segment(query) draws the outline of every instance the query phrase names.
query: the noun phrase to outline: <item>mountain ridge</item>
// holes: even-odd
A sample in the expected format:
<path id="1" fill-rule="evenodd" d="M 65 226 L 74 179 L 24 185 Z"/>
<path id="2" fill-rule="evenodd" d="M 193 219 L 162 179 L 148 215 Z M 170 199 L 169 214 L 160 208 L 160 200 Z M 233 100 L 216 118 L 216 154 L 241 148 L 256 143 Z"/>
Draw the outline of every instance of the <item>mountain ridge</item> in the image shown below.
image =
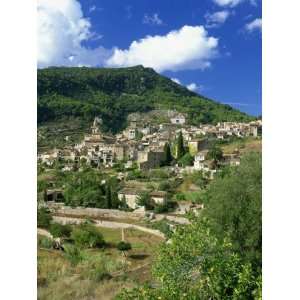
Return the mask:
<path id="1" fill-rule="evenodd" d="M 61 120 L 65 118 L 80 118 L 89 123 L 96 115 L 103 118 L 103 131 L 115 133 L 126 127 L 128 114 L 137 112 L 145 113 L 155 109 L 172 109 L 186 114 L 188 123 L 195 125 L 202 123 L 216 123 L 222 121 L 236 121 L 247 122 L 255 118 L 228 105 L 220 103 L 195 93 L 165 77 L 157 73 L 153 69 L 140 66 L 125 68 L 100 68 L 78 67 L 52 67 L 38 70 L 37 77 L 38 105 L 37 109 L 38 115 L 38 125 L 45 124 L 50 121 Z"/>

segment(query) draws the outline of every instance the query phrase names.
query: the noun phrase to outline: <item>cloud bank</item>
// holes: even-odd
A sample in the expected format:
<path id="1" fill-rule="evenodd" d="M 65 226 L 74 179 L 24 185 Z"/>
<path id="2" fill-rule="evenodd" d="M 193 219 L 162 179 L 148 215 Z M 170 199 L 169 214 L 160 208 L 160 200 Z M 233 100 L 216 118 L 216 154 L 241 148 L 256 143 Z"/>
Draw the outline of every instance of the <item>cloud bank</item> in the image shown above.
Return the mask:
<path id="1" fill-rule="evenodd" d="M 186 69 L 204 69 L 210 66 L 210 60 L 216 56 L 218 43 L 218 39 L 213 37 L 209 37 L 203 26 L 183 26 L 181 29 L 169 32 L 167 35 L 161 36 L 148 36 L 138 41 L 134 41 L 127 50 L 115 48 L 112 57 L 107 61 L 107 65 L 113 67 L 127 67 L 141 64 L 147 67 L 151 67 L 160 72 L 167 70 L 176 71 Z"/>
<path id="2" fill-rule="evenodd" d="M 102 46 L 92 49 L 84 46 L 84 42 L 94 40 L 101 39 L 102 36 L 92 31 L 90 20 L 84 17 L 80 3 L 76 0 L 38 0 L 38 67 L 41 68 L 51 66 L 96 66 L 125 67 L 138 65 L 142 64 L 146 67 L 151 67 L 160 72 L 168 70 L 174 71 L 188 69 L 206 69 L 211 65 L 211 61 L 217 55 L 218 47 L 218 39 L 209 35 L 203 26 L 184 26 L 178 30 L 171 31 L 165 35 L 147 36 L 145 38 L 132 42 L 128 49 L 106 49 Z"/>
<path id="3" fill-rule="evenodd" d="M 74 0 L 38 0 L 38 8 L 38 67 L 57 66 L 79 66 L 84 65 L 88 66 L 97 65 L 108 57 L 111 52 L 101 47 L 94 49 L 90 49 L 82 46 L 82 42 L 92 39 L 96 35 L 91 30 L 91 24 L 89 20 L 83 17 L 81 6 L 79 2 Z"/>

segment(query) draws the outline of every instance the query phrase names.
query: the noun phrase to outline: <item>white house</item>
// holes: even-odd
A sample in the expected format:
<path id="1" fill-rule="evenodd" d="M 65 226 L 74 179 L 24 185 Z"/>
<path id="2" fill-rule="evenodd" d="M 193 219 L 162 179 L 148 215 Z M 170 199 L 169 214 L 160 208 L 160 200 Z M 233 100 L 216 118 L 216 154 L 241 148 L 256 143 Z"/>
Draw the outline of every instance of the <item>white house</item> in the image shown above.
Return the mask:
<path id="1" fill-rule="evenodd" d="M 185 124 L 186 120 L 184 115 L 183 114 L 179 114 L 171 118 L 170 119 L 171 123 L 174 124 L 182 125 Z"/>

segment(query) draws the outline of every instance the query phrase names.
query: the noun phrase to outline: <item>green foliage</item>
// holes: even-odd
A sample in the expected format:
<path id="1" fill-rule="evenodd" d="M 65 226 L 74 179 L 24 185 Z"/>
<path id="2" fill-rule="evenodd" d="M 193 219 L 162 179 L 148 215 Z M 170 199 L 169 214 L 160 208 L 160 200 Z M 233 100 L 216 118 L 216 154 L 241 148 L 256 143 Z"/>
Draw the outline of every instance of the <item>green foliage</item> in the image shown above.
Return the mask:
<path id="1" fill-rule="evenodd" d="M 162 220 L 151 223 L 151 227 L 160 231 L 164 234 L 167 239 L 170 239 L 172 236 L 173 232 L 171 228 L 169 223 L 164 219 Z"/>
<path id="2" fill-rule="evenodd" d="M 156 204 L 154 207 L 154 212 L 158 214 L 161 213 L 169 212 L 168 211 L 168 205 L 166 204 Z"/>
<path id="3" fill-rule="evenodd" d="M 184 167 L 188 166 L 192 166 L 194 161 L 194 157 L 188 152 L 182 156 L 178 161 L 178 163 Z"/>
<path id="4" fill-rule="evenodd" d="M 104 280 L 108 280 L 112 278 L 112 277 L 103 265 L 97 265 L 97 266 L 89 271 L 88 278 L 96 282 L 100 282 Z"/>
<path id="5" fill-rule="evenodd" d="M 209 187 L 206 196 L 207 200 L 204 211 L 198 216 L 191 216 L 191 225 L 178 226 L 172 235 L 171 242 L 163 244 L 159 250 L 153 269 L 153 275 L 159 282 L 158 287 L 154 289 L 147 286 L 128 291 L 123 291 L 116 299 L 152 299 L 179 300 L 183 299 L 206 300 L 213 299 L 236 300 L 245 299 L 262 300 L 261 288 L 262 284 L 261 279 L 261 156 L 257 153 L 250 153 L 244 156 L 239 167 L 230 168 L 230 171 L 223 176 L 218 177 Z"/>
<path id="6" fill-rule="evenodd" d="M 54 238 L 61 237 L 69 238 L 71 236 L 72 228 L 69 224 L 64 225 L 57 223 L 52 223 L 49 230 L 52 235 Z"/>
<path id="7" fill-rule="evenodd" d="M 205 220 L 195 219 L 191 225 L 181 226 L 173 233 L 171 243 L 163 244 L 160 249 L 154 265 L 153 273 L 155 277 L 160 283 L 158 288 L 154 289 L 147 287 L 127 292 L 123 292 L 118 299 L 164 299 L 168 300 L 193 299 L 197 300 L 222 299 L 226 300 L 255 299 L 252 294 L 256 291 L 258 279 L 249 263 L 244 263 L 238 254 L 233 251 L 232 246 L 229 239 L 219 240 L 214 236 L 210 230 L 209 223 Z"/>
<path id="8" fill-rule="evenodd" d="M 158 188 L 158 190 L 163 191 L 169 191 L 171 188 L 171 183 L 168 181 L 161 181 L 163 182 L 159 183 Z"/>
<path id="9" fill-rule="evenodd" d="M 51 221 L 52 221 L 52 217 L 48 208 L 42 207 L 40 208 L 38 208 L 37 215 L 37 226 L 43 228 L 49 228 Z"/>
<path id="10" fill-rule="evenodd" d="M 182 133 L 180 130 L 179 135 L 177 139 L 176 150 L 176 156 L 177 160 L 181 159 L 183 157 L 186 152 L 184 147 L 184 143 Z"/>
<path id="11" fill-rule="evenodd" d="M 117 245 L 117 249 L 120 251 L 128 251 L 132 249 L 132 247 L 130 243 L 128 242 L 120 241 Z"/>
<path id="12" fill-rule="evenodd" d="M 77 227 L 72 231 L 71 238 L 75 243 L 75 245 L 81 248 L 90 248 L 103 247 L 105 243 L 105 242 L 102 235 L 97 229 L 95 226 L 88 224 L 81 224 L 81 225 Z"/>
<path id="13" fill-rule="evenodd" d="M 150 194 L 147 192 L 143 192 L 139 194 L 137 200 L 138 205 L 143 206 L 148 210 L 152 210 L 154 208 Z"/>
<path id="14" fill-rule="evenodd" d="M 82 172 L 72 172 L 68 175 L 64 174 L 61 180 L 62 184 L 65 185 L 64 193 L 65 199 L 65 204 L 72 206 L 94 207 L 99 208 L 118 208 L 119 204 L 117 197 L 118 181 L 114 178 L 108 178 L 102 174 L 97 170 L 89 168 L 85 168 Z M 106 180 L 105 184 L 100 183 L 102 180 Z"/>
<path id="15" fill-rule="evenodd" d="M 65 244 L 64 247 L 64 253 L 65 257 L 69 260 L 72 266 L 76 266 L 79 262 L 83 260 L 83 256 L 81 250 L 76 246 L 69 244 Z"/>
<path id="16" fill-rule="evenodd" d="M 261 264 L 261 245 L 262 239 L 261 226 L 261 208 L 262 186 L 261 161 L 261 155 L 257 153 L 249 153 L 242 158 L 240 166 L 232 168 L 227 176 L 218 178 L 209 186 L 207 194 L 207 209 L 203 212 L 211 222 L 212 226 L 218 237 L 223 238 L 225 232 L 229 235 L 233 243 L 234 249 L 243 257 L 259 268 Z"/>
<path id="17" fill-rule="evenodd" d="M 149 173 L 148 177 L 153 179 L 168 179 L 169 177 L 169 176 L 168 172 L 162 169 L 153 169 L 149 171 Z"/>
<path id="18" fill-rule="evenodd" d="M 171 153 L 170 143 L 169 145 L 169 143 L 165 143 L 164 148 L 164 159 L 162 163 L 163 166 L 170 166 L 171 162 L 173 161 L 173 157 Z"/>
<path id="19" fill-rule="evenodd" d="M 41 237 L 38 237 L 38 246 L 41 248 L 51 249 L 53 247 L 53 243 L 51 239 L 47 237 L 43 236 L 39 236 Z"/>
<path id="20" fill-rule="evenodd" d="M 62 123 L 69 118 L 80 118 L 87 124 L 93 119 L 95 115 L 99 115 L 103 120 L 102 130 L 115 132 L 119 131 L 125 127 L 128 114 L 136 112 L 146 112 L 159 107 L 165 109 L 174 109 L 187 114 L 189 122 L 193 124 L 227 121 L 249 121 L 253 118 L 229 106 L 218 103 L 196 94 L 164 77 L 158 74 L 154 70 L 137 65 L 137 67 L 114 69 L 80 67 L 80 68 L 55 67 L 38 70 L 38 124 L 61 119 Z"/>
<path id="21" fill-rule="evenodd" d="M 209 150 L 209 153 L 208 151 L 206 159 L 212 159 L 215 163 L 219 163 L 223 158 L 223 153 L 220 147 L 219 147 L 215 145 Z"/>

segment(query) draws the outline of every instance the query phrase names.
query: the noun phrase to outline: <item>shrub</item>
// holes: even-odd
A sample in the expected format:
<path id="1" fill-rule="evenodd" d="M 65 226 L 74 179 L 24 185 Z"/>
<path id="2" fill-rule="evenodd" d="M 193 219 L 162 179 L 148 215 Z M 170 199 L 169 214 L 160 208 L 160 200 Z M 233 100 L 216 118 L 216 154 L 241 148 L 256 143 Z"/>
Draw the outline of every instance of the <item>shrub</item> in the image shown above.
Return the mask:
<path id="1" fill-rule="evenodd" d="M 52 218 L 52 217 L 48 208 L 42 207 L 43 208 L 39 208 L 37 212 L 37 223 L 38 227 L 47 228 L 49 228 Z"/>
<path id="2" fill-rule="evenodd" d="M 75 243 L 78 247 L 88 248 L 103 247 L 105 243 L 105 242 L 102 235 L 97 229 L 97 228 L 92 225 L 88 224 L 82 224 L 77 228 L 76 228 L 72 231 L 71 238 Z"/>
<path id="3" fill-rule="evenodd" d="M 117 245 L 117 249 L 121 251 L 127 251 L 132 249 L 132 247 L 130 243 L 122 241 L 120 241 Z"/>
<path id="4" fill-rule="evenodd" d="M 73 245 L 67 244 L 64 246 L 65 256 L 70 262 L 72 266 L 76 266 L 83 258 L 82 254 L 79 248 Z"/>
<path id="5" fill-rule="evenodd" d="M 53 243 L 52 240 L 47 237 L 41 236 L 43 237 L 39 237 L 38 240 L 38 246 L 42 248 L 51 249 L 53 247 Z"/>
<path id="6" fill-rule="evenodd" d="M 177 195 L 175 196 L 177 201 L 182 201 L 186 200 L 185 197 L 185 195 L 181 193 L 177 193 L 179 194 L 175 194 Z"/>
<path id="7" fill-rule="evenodd" d="M 166 205 L 161 205 L 157 204 L 159 205 L 155 205 L 154 210 L 155 213 L 163 213 L 168 211 L 168 206 Z"/>
<path id="8" fill-rule="evenodd" d="M 149 193 L 147 192 L 142 192 L 138 197 L 137 201 L 138 205 L 143 206 L 148 210 L 150 210 L 154 208 L 152 204 L 152 201 Z"/>
<path id="9" fill-rule="evenodd" d="M 159 184 L 158 189 L 158 190 L 165 191 L 167 191 L 171 189 L 171 185 L 169 181 L 163 181 Z"/>
<path id="10" fill-rule="evenodd" d="M 190 153 L 186 153 L 185 155 L 180 158 L 178 162 L 184 167 L 187 166 L 192 166 L 194 161 L 194 157 L 193 156 L 192 157 Z"/>
<path id="11" fill-rule="evenodd" d="M 59 237 L 64 237 L 69 238 L 71 236 L 72 228 L 70 225 L 62 225 L 58 223 L 54 223 L 50 225 L 50 232 L 54 238 Z"/>
<path id="12" fill-rule="evenodd" d="M 103 280 L 108 280 L 112 278 L 112 276 L 107 272 L 106 268 L 102 265 L 98 265 L 98 266 L 90 271 L 88 275 L 89 279 L 90 279 L 96 282 L 99 282 Z"/>

